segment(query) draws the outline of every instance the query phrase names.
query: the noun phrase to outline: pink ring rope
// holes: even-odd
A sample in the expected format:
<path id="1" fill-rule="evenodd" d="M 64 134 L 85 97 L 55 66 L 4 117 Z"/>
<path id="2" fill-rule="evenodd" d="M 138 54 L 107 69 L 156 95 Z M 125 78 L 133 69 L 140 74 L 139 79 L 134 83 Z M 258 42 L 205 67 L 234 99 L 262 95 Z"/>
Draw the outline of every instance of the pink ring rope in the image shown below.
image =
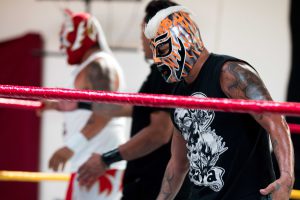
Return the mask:
<path id="1" fill-rule="evenodd" d="M 30 110 L 35 109 L 40 109 L 44 106 L 43 105 L 41 102 L 37 101 L 26 100 L 14 99 L 0 98 L 0 107 L 12 108 L 21 109 L 26 109 Z"/>
<path id="2" fill-rule="evenodd" d="M 35 110 L 43 108 L 43 104 L 42 103 L 38 101 L 24 100 L 14 99 L 0 98 L 0 107 L 11 108 L 30 110 Z M 296 124 L 288 124 L 290 129 L 290 132 L 296 134 L 300 134 L 300 125 Z"/>
<path id="3" fill-rule="evenodd" d="M 0 96 L 7 97 L 41 99 L 58 99 L 84 101 L 93 101 L 110 103 L 129 104 L 160 107 L 174 107 L 212 109 L 221 111 L 238 112 L 258 112 L 256 113 L 268 112 L 281 113 L 295 115 L 300 115 L 300 103 L 294 103 L 274 102 L 266 101 L 256 101 L 209 98 L 200 98 L 179 96 L 146 94 L 126 93 L 119 93 L 84 90 L 76 90 L 57 88 L 48 88 L 30 87 L 18 86 L 0 85 Z M 44 105 L 38 101 L 0 98 L 0 107 L 4 107 L 24 109 L 41 109 Z M 300 134 L 300 125 L 294 124 L 289 124 L 290 132 Z M 271 109 L 275 107 L 275 111 Z"/>
<path id="4" fill-rule="evenodd" d="M 19 98 L 42 99 L 69 100 L 80 101 L 97 102 L 119 104 L 128 104 L 155 107 L 163 107 L 172 108 L 177 107 L 195 109 L 210 109 L 218 111 L 248 113 L 278 113 L 286 115 L 291 115 L 300 116 L 300 103 L 289 102 L 277 102 L 271 101 L 249 100 L 231 99 L 213 98 L 199 98 L 183 96 L 146 94 L 138 93 L 126 93 L 110 92 L 86 90 L 80 90 L 57 88 L 27 87 L 25 86 L 0 85 L 0 97 Z"/>

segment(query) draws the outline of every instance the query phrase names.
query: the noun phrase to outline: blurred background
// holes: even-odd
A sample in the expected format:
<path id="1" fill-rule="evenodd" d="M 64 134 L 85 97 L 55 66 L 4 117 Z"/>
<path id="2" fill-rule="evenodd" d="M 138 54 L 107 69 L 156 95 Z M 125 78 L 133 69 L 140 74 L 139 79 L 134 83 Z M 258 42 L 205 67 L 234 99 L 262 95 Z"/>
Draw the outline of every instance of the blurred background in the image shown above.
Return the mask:
<path id="1" fill-rule="evenodd" d="M 64 87 L 68 85 L 65 78 L 72 69 L 67 65 L 65 57 L 59 52 L 59 33 L 63 19 L 63 9 L 68 8 L 75 12 L 82 11 L 87 11 L 94 15 L 101 23 L 109 43 L 124 70 L 127 82 L 128 92 L 136 92 L 149 71 L 149 66 L 144 60 L 140 38 L 140 25 L 143 18 L 145 6 L 150 0 L 27 0 L 0 0 L 0 84 L 27 85 L 49 87 Z M 247 61 L 257 69 L 275 101 L 286 101 L 289 80 L 292 63 L 292 43 L 290 25 L 291 2 L 287 0 L 177 0 L 174 1 L 189 8 L 195 13 L 195 19 L 199 26 L 204 43 L 209 51 L 216 53 L 231 55 Z M 31 111 L 24 111 L 0 108 L 0 122 L 2 129 L 0 137 L 0 170 L 40 171 L 49 172 L 47 162 L 53 151 L 62 145 L 62 115 L 54 111 L 46 111 L 40 119 Z M 63 199 L 67 183 L 62 182 L 22 183 L 6 183 L 0 182 L 0 199 L 27 199 L 54 200 Z M 294 101 L 300 98 L 296 94 Z M 11 198 L 5 196 L 11 194 Z"/>

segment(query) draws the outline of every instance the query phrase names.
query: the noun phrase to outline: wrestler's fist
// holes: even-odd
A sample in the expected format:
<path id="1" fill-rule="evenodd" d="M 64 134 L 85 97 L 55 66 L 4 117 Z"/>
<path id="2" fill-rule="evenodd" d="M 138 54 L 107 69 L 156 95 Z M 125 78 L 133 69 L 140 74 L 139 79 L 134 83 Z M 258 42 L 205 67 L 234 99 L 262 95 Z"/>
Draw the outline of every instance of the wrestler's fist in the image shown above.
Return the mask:
<path id="1" fill-rule="evenodd" d="M 49 168 L 55 170 L 53 171 L 58 171 L 59 169 L 63 170 L 67 161 L 74 155 L 73 151 L 67 147 L 63 147 L 59 149 L 54 153 L 49 161 Z"/>
<path id="2" fill-rule="evenodd" d="M 101 156 L 100 154 L 93 153 L 91 157 L 82 165 L 81 166 L 78 171 L 78 180 L 80 185 L 85 186 L 88 188 L 92 186 L 95 181 L 97 181 L 98 177 L 102 176 L 108 168 L 106 164 L 102 161 Z"/>
<path id="3" fill-rule="evenodd" d="M 288 174 L 282 174 L 280 178 L 275 181 L 267 186 L 266 188 L 260 190 L 260 193 L 263 195 L 271 195 L 272 199 L 273 200 L 289 200 L 292 188 L 293 188 L 294 178 L 292 177 Z"/>

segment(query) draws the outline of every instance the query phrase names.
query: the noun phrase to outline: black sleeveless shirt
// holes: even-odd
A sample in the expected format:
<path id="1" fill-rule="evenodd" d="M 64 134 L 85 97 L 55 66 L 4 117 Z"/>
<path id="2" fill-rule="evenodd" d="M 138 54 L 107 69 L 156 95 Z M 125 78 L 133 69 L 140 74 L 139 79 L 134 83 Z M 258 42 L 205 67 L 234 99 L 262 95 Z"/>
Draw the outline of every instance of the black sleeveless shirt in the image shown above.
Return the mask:
<path id="1" fill-rule="evenodd" d="M 264 188 L 275 179 L 269 147 L 269 136 L 261 126 L 248 114 L 219 112 L 210 110 L 202 110 L 177 108 L 172 110 L 171 115 L 174 124 L 187 142 L 188 156 L 190 164 L 189 177 L 195 188 L 194 193 L 195 198 L 203 200 L 223 200 L 260 199 L 259 189 Z M 221 55 L 211 54 L 203 66 L 198 76 L 194 82 L 188 85 L 183 81 L 178 84 L 174 91 L 174 95 L 179 95 L 192 96 L 200 98 L 212 97 L 217 98 L 227 98 L 221 89 L 220 82 L 220 77 L 221 69 L 225 62 L 229 61 L 246 62 L 232 57 Z"/>

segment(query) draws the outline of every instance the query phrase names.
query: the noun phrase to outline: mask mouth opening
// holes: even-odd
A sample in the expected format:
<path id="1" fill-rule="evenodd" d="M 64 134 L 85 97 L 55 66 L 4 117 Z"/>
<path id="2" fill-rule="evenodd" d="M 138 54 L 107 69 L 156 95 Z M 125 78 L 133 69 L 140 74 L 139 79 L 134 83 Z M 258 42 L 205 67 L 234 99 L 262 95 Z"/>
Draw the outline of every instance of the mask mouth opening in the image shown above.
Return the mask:
<path id="1" fill-rule="evenodd" d="M 174 71 L 171 67 L 165 64 L 161 64 L 157 65 L 157 67 L 158 70 L 161 74 L 164 79 L 167 83 L 174 83 L 179 82 L 181 81 L 183 77 L 182 76 L 178 78 L 174 75 L 175 72 Z"/>
<path id="2" fill-rule="evenodd" d="M 159 71 L 166 82 L 169 82 L 172 74 L 172 71 L 169 66 L 164 64 L 159 64 L 161 65 L 157 65 L 157 67 L 158 71 Z"/>

